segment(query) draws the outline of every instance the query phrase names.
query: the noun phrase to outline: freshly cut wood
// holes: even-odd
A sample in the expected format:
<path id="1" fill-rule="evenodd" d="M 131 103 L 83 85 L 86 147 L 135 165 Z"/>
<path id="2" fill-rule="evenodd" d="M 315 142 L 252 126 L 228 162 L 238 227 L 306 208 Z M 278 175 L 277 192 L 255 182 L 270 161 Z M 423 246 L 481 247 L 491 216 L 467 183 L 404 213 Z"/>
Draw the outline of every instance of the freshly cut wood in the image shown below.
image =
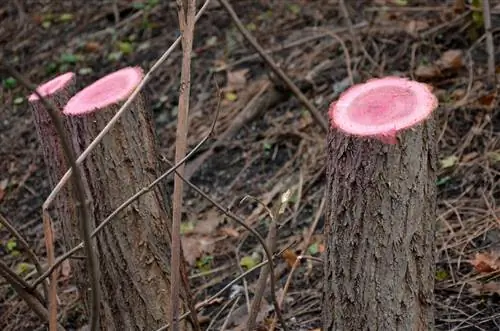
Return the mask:
<path id="1" fill-rule="evenodd" d="M 327 249 L 324 271 L 323 331 L 379 330 L 396 331 L 401 330 L 424 331 L 433 330 L 434 244 L 436 217 L 436 146 L 434 122 L 431 114 L 437 106 L 437 100 L 426 85 L 400 78 L 392 77 L 370 81 L 353 87 L 344 93 L 330 108 L 331 129 L 328 135 L 327 172 L 327 203 L 325 231 Z"/>
<path id="2" fill-rule="evenodd" d="M 102 313 L 101 318 L 102 330 L 155 330 L 166 324 L 170 308 L 170 234 L 171 220 L 162 188 L 157 186 L 120 213 L 97 234 L 97 246 L 101 276 L 100 287 L 103 292 L 101 298 Z M 151 112 L 143 95 L 139 94 L 113 127 L 82 164 L 82 168 L 87 176 L 94 207 L 93 213 L 97 224 L 108 216 L 127 199 L 156 179 L 159 174 L 157 147 Z M 71 127 L 74 148 L 79 155 L 102 130 L 117 111 L 121 102 L 130 95 L 143 77 L 142 69 L 128 66 L 104 77 L 77 93 L 67 104 L 64 110 Z M 185 305 L 191 307 L 186 280 L 182 285 L 182 300 Z M 192 325 L 186 321 L 183 325 L 183 330 L 192 330 Z M 77 229 L 73 229 L 74 235 L 78 233 Z"/>

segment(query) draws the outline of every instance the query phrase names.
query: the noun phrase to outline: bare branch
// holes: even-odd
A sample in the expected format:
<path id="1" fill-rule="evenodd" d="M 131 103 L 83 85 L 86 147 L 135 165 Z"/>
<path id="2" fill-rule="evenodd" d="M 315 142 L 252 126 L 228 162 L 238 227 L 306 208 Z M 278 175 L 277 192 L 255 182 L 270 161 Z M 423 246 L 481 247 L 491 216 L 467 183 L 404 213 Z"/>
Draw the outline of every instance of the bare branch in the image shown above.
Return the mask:
<path id="1" fill-rule="evenodd" d="M 183 53 L 178 111 L 177 126 L 175 145 L 175 163 L 185 157 L 187 146 L 188 120 L 190 92 L 191 84 L 191 58 L 194 34 L 196 4 L 196 0 L 177 0 L 179 24 L 181 35 Z M 180 226 L 182 215 L 183 189 L 183 182 L 178 176 L 174 176 L 174 186 L 172 210 L 171 255 L 171 316 L 168 316 L 172 331 L 179 331 L 179 296 L 181 276 L 181 249 Z M 185 167 L 182 163 L 177 170 L 182 176 Z"/>

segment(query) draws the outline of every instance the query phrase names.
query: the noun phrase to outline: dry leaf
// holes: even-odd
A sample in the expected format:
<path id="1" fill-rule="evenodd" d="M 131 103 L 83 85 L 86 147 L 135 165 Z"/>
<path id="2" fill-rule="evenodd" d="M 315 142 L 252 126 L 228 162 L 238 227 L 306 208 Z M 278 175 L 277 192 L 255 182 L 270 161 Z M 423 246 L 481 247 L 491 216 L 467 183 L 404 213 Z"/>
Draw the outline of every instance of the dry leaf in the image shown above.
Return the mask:
<path id="1" fill-rule="evenodd" d="M 419 65 L 415 71 L 415 75 L 418 77 L 422 79 L 430 79 L 435 78 L 441 75 L 441 73 L 439 69 L 435 66 L 427 65 Z"/>
<path id="2" fill-rule="evenodd" d="M 412 20 L 406 25 L 405 30 L 406 32 L 411 35 L 415 37 L 418 35 L 418 32 L 423 30 L 427 29 L 429 25 L 427 21 L 420 21 Z"/>
<path id="3" fill-rule="evenodd" d="M 496 294 L 500 295 L 500 282 L 494 282 L 494 281 L 486 283 L 482 283 L 475 281 L 470 281 L 467 283 L 471 286 L 470 287 L 469 291 L 474 295 L 491 295 Z"/>
<path id="4" fill-rule="evenodd" d="M 98 42 L 90 41 L 86 43 L 84 47 L 85 51 L 90 52 L 100 52 L 100 51 L 102 47 Z"/>
<path id="5" fill-rule="evenodd" d="M 246 75 L 249 71 L 249 69 L 244 69 L 240 70 L 227 72 L 227 84 L 225 90 L 228 91 L 237 91 L 242 89 L 246 87 L 247 83 Z"/>
<path id="6" fill-rule="evenodd" d="M 476 158 L 479 154 L 476 152 L 470 152 L 472 153 L 465 154 L 462 158 L 462 162 L 468 162 Z"/>
<path id="7" fill-rule="evenodd" d="M 228 227 L 222 227 L 219 232 L 230 237 L 238 238 L 239 237 L 239 233 L 236 229 Z"/>
<path id="8" fill-rule="evenodd" d="M 486 252 L 488 253 L 476 253 L 475 257 L 470 262 L 478 272 L 482 273 L 486 273 L 493 272 L 499 270 L 500 266 L 500 256 L 496 253 L 492 253 Z"/>
<path id="9" fill-rule="evenodd" d="M 64 260 L 61 265 L 60 268 L 60 274 L 62 278 L 63 279 L 67 279 L 69 276 L 71 272 L 71 266 L 69 260 Z"/>
<path id="10" fill-rule="evenodd" d="M 8 185 L 9 181 L 7 178 L 0 181 L 0 202 L 5 195 L 5 191 Z"/>
<path id="11" fill-rule="evenodd" d="M 285 260 L 290 268 L 294 265 L 298 257 L 297 256 L 292 250 L 288 249 L 286 249 L 282 254 L 282 256 Z"/>
<path id="12" fill-rule="evenodd" d="M 181 238 L 185 261 L 192 266 L 196 264 L 196 260 L 206 253 L 209 254 L 213 253 L 215 240 L 211 238 L 204 236 L 184 236 Z"/>
<path id="13" fill-rule="evenodd" d="M 482 96 L 478 98 L 478 102 L 483 106 L 488 106 L 488 107 L 493 105 L 495 100 L 496 100 L 496 94 L 497 96 L 496 90 L 495 92 L 485 95 Z"/>
<path id="14" fill-rule="evenodd" d="M 206 213 L 202 220 L 198 221 L 195 226 L 193 233 L 205 235 L 214 235 L 216 234 L 216 230 L 218 226 L 223 219 L 214 209 L 212 209 Z"/>
<path id="15" fill-rule="evenodd" d="M 441 55 L 440 59 L 436 61 L 436 65 L 437 65 L 443 70 L 449 70 L 451 69 L 456 70 L 462 68 L 464 64 L 463 55 L 463 51 L 461 50 L 448 50 Z"/>

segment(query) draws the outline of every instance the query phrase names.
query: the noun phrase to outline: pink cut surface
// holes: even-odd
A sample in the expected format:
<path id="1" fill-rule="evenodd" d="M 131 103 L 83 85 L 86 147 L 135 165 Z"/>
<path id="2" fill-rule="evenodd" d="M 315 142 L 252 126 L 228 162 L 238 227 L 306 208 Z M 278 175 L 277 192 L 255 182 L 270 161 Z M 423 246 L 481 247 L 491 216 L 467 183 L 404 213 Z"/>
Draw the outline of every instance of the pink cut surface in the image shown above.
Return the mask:
<path id="1" fill-rule="evenodd" d="M 395 77 L 387 77 L 378 79 L 372 79 L 363 84 L 355 85 L 342 94 L 339 100 L 331 104 L 329 112 L 331 124 L 341 130 L 354 135 L 383 137 L 382 141 L 394 143 L 396 134 L 401 130 L 417 124 L 427 118 L 437 106 L 438 102 L 428 85 L 403 78 Z"/>
<path id="2" fill-rule="evenodd" d="M 74 73 L 70 72 L 66 73 L 58 76 L 42 84 L 36 88 L 37 92 L 43 97 L 49 96 L 61 89 L 65 87 L 70 80 L 74 77 Z M 39 96 L 34 93 L 29 96 L 28 101 L 34 101 L 39 100 Z"/>
<path id="3" fill-rule="evenodd" d="M 141 68 L 135 67 L 126 67 L 103 77 L 80 91 L 69 100 L 62 112 L 66 115 L 83 115 L 119 102 L 125 100 L 133 91 L 143 78 L 143 72 Z"/>

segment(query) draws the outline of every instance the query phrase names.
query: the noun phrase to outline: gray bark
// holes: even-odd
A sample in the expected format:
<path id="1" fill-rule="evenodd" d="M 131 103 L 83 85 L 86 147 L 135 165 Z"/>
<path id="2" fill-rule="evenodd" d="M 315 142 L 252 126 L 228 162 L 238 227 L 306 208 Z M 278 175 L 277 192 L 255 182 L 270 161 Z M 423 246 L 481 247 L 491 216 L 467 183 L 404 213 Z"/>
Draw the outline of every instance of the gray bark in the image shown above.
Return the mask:
<path id="1" fill-rule="evenodd" d="M 164 191 L 157 185 L 153 190 L 145 194 L 119 214 L 97 235 L 97 248 L 99 257 L 101 297 L 102 314 L 101 319 L 102 330 L 155 330 L 166 324 L 170 309 L 170 236 L 171 218 L 164 202 Z M 143 96 L 139 95 L 103 140 L 81 165 L 87 178 L 94 206 L 93 214 L 96 221 L 96 226 L 127 199 L 155 180 L 159 174 L 158 155 L 152 117 Z M 74 148 L 78 155 L 84 150 L 105 126 L 118 110 L 118 104 L 86 114 L 80 117 L 70 117 Z M 190 301 L 186 273 L 184 268 L 181 272 L 184 281 L 181 285 L 181 302 L 192 308 Z M 187 322 L 181 324 L 184 330 L 191 330 L 191 324 Z M 74 235 L 78 234 L 77 229 L 73 229 Z M 88 294 L 83 297 L 88 301 Z"/>
<path id="2" fill-rule="evenodd" d="M 323 331 L 359 331 L 363 330 L 392 331 L 427 331 L 433 329 L 434 247 L 436 216 L 436 147 L 434 121 L 430 120 L 404 132 L 398 138 L 399 142 L 395 145 L 386 145 L 376 140 L 350 136 L 331 129 L 328 136 L 327 173 L 327 203 L 325 231 L 327 249 L 324 270 L 324 288 Z"/>

